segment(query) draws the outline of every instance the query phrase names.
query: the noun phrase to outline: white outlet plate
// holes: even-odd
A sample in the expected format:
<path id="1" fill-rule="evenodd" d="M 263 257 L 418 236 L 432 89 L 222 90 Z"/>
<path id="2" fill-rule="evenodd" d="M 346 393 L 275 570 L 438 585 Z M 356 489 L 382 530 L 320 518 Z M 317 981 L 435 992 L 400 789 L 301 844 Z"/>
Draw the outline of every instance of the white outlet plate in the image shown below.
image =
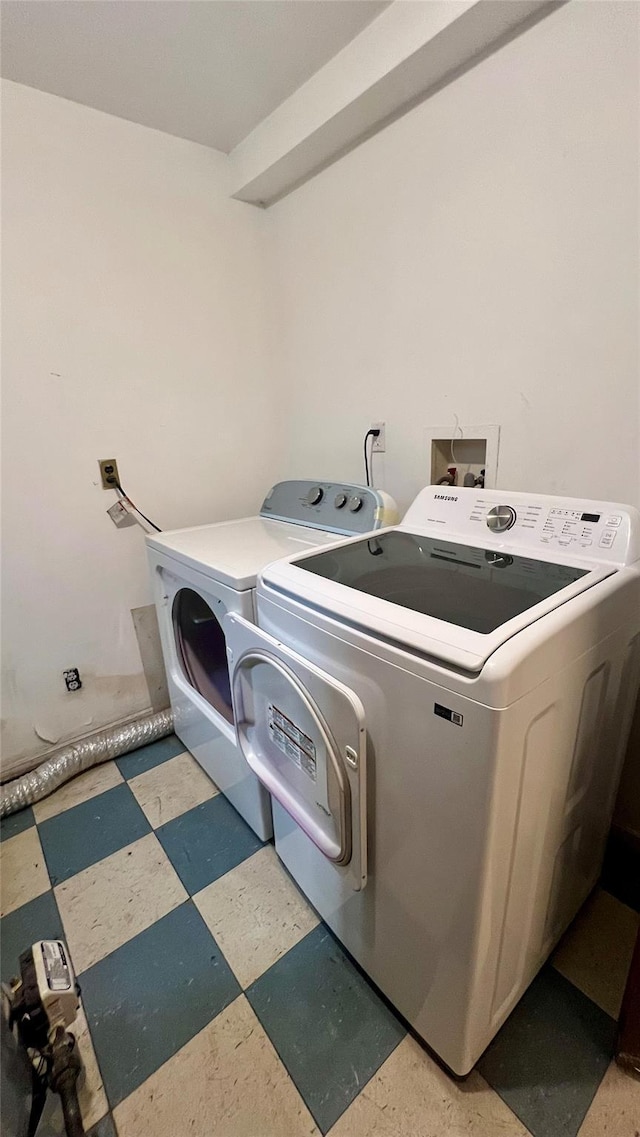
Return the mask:
<path id="1" fill-rule="evenodd" d="M 370 429 L 378 429 L 381 433 L 372 439 L 372 453 L 381 453 L 386 451 L 386 426 L 385 422 L 373 422 Z"/>

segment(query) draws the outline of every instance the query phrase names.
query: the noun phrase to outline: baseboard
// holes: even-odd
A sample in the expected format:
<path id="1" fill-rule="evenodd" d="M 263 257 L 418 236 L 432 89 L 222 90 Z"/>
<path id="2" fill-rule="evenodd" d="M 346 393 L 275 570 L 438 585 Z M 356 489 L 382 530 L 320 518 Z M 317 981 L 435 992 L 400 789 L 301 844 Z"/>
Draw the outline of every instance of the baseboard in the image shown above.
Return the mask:
<path id="1" fill-rule="evenodd" d="M 117 720 L 103 725 L 51 747 L 37 755 L 13 760 L 3 763 L 0 773 L 0 783 L 4 784 L 34 770 L 43 763 L 56 755 L 66 748 L 104 731 L 117 728 L 127 724 L 135 722 L 157 712 L 150 706 Z M 159 710 L 169 709 L 168 706 Z"/>

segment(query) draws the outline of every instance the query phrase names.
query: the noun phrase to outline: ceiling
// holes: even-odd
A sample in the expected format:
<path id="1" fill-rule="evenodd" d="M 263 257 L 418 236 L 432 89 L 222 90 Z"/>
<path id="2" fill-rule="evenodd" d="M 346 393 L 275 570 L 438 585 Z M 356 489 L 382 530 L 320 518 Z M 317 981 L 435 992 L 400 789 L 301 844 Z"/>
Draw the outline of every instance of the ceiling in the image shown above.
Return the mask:
<path id="1" fill-rule="evenodd" d="M 147 126 L 228 152 L 388 6 L 384 0 L 3 0 L 1 7 L 2 31 L 2 76 Z"/>

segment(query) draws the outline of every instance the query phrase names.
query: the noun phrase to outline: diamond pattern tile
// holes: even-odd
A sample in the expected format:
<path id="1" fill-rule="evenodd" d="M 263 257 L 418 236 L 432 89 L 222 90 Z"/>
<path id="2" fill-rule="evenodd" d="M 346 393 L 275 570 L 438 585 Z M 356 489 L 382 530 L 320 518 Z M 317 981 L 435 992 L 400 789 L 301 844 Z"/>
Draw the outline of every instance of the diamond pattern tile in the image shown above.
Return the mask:
<path id="1" fill-rule="evenodd" d="M 185 752 L 185 747 L 176 735 L 171 735 L 134 751 L 117 759 L 116 764 L 124 778 L 129 780 L 142 773 L 153 768 L 178 755 Z"/>
<path id="2" fill-rule="evenodd" d="M 59 884 L 148 833 L 151 828 L 128 786 L 123 783 L 38 825 L 39 832 L 52 885 Z"/>
<path id="3" fill-rule="evenodd" d="M 326 929 L 319 925 L 246 990 L 247 997 L 321 1130 L 326 1133 L 405 1035 L 404 1026 L 350 961 Z"/>
<path id="4" fill-rule="evenodd" d="M 247 987 L 319 923 L 317 916 L 282 868 L 272 847 L 268 845 L 195 895 L 194 901 L 225 955 L 242 986 Z"/>
<path id="5" fill-rule="evenodd" d="M 118 948 L 80 976 L 84 1002 L 98 1060 L 112 1108 L 125 1098 L 237 997 L 240 990 L 232 972 L 193 903 L 188 901 Z"/>
<path id="6" fill-rule="evenodd" d="M 92 771 L 2 824 L 2 978 L 16 974 L 20 952 L 40 938 L 66 938 L 82 985 L 86 1019 L 78 1019 L 80 1045 L 86 1055 L 87 1077 L 81 1100 L 88 1136 L 156 1137 L 450 1137 L 640 1137 L 640 1086 L 611 1063 L 616 1014 L 638 915 L 608 893 L 597 892 L 572 926 L 554 957 L 555 967 L 544 968 L 468 1079 L 455 1082 L 416 1041 L 330 935 L 282 867 L 272 847 L 261 843 L 173 736 Z M 2 1137 L 23 1137 L 31 1078 L 3 1032 Z M 59 1102 L 50 1100 L 37 1137 L 64 1137 Z"/>
<path id="7" fill-rule="evenodd" d="M 76 970 L 83 971 L 139 933 L 186 900 L 188 896 L 154 834 L 150 833 L 84 870 L 56 887 L 55 893 L 65 930 L 66 938 Z"/>
<path id="8" fill-rule="evenodd" d="M 479 1062 L 478 1070 L 535 1137 L 575 1137 L 608 1067 L 612 1056 L 617 1026 L 611 1018 L 551 966 L 546 966 L 537 976 Z"/>
<path id="9" fill-rule="evenodd" d="M 4 916 L 45 892 L 50 886 L 49 876 L 37 827 L 28 827 L 0 844 L 0 916 Z"/>
<path id="10" fill-rule="evenodd" d="M 150 1077 L 114 1111 L 120 1137 L 140 1137 L 144 1134 L 163 1137 L 254 1137 L 315 1137 L 318 1131 L 264 1031 L 244 997 L 240 996 Z"/>
<path id="11" fill-rule="evenodd" d="M 32 807 L 27 807 L 7 817 L 0 820 L 0 840 L 4 841 L 30 827 L 34 825 L 35 821 Z"/>
<path id="12" fill-rule="evenodd" d="M 262 843 L 221 793 L 156 830 L 156 834 L 188 892 L 192 895 L 223 875 L 262 847 Z"/>
<path id="13" fill-rule="evenodd" d="M 6 982 L 19 973 L 19 958 L 22 952 L 38 940 L 63 937 L 62 922 L 53 892 L 49 890 L 11 912 L 0 921 L 0 945 L 1 979 Z"/>
<path id="14" fill-rule="evenodd" d="M 130 788 L 148 820 L 154 829 L 182 814 L 216 795 L 217 788 L 189 753 L 183 753 L 167 760 L 129 780 Z"/>

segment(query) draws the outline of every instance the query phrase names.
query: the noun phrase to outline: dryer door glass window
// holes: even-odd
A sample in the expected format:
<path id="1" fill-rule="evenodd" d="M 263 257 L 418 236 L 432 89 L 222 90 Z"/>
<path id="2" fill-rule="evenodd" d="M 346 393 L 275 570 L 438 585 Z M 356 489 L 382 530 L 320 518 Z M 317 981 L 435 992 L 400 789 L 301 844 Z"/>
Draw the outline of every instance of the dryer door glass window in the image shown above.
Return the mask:
<path id="1" fill-rule="evenodd" d="M 212 707 L 230 723 L 234 722 L 227 661 L 225 636 L 218 618 L 201 595 L 191 589 L 183 588 L 175 595 L 172 612 L 175 640 L 178 657 L 187 680 Z"/>

